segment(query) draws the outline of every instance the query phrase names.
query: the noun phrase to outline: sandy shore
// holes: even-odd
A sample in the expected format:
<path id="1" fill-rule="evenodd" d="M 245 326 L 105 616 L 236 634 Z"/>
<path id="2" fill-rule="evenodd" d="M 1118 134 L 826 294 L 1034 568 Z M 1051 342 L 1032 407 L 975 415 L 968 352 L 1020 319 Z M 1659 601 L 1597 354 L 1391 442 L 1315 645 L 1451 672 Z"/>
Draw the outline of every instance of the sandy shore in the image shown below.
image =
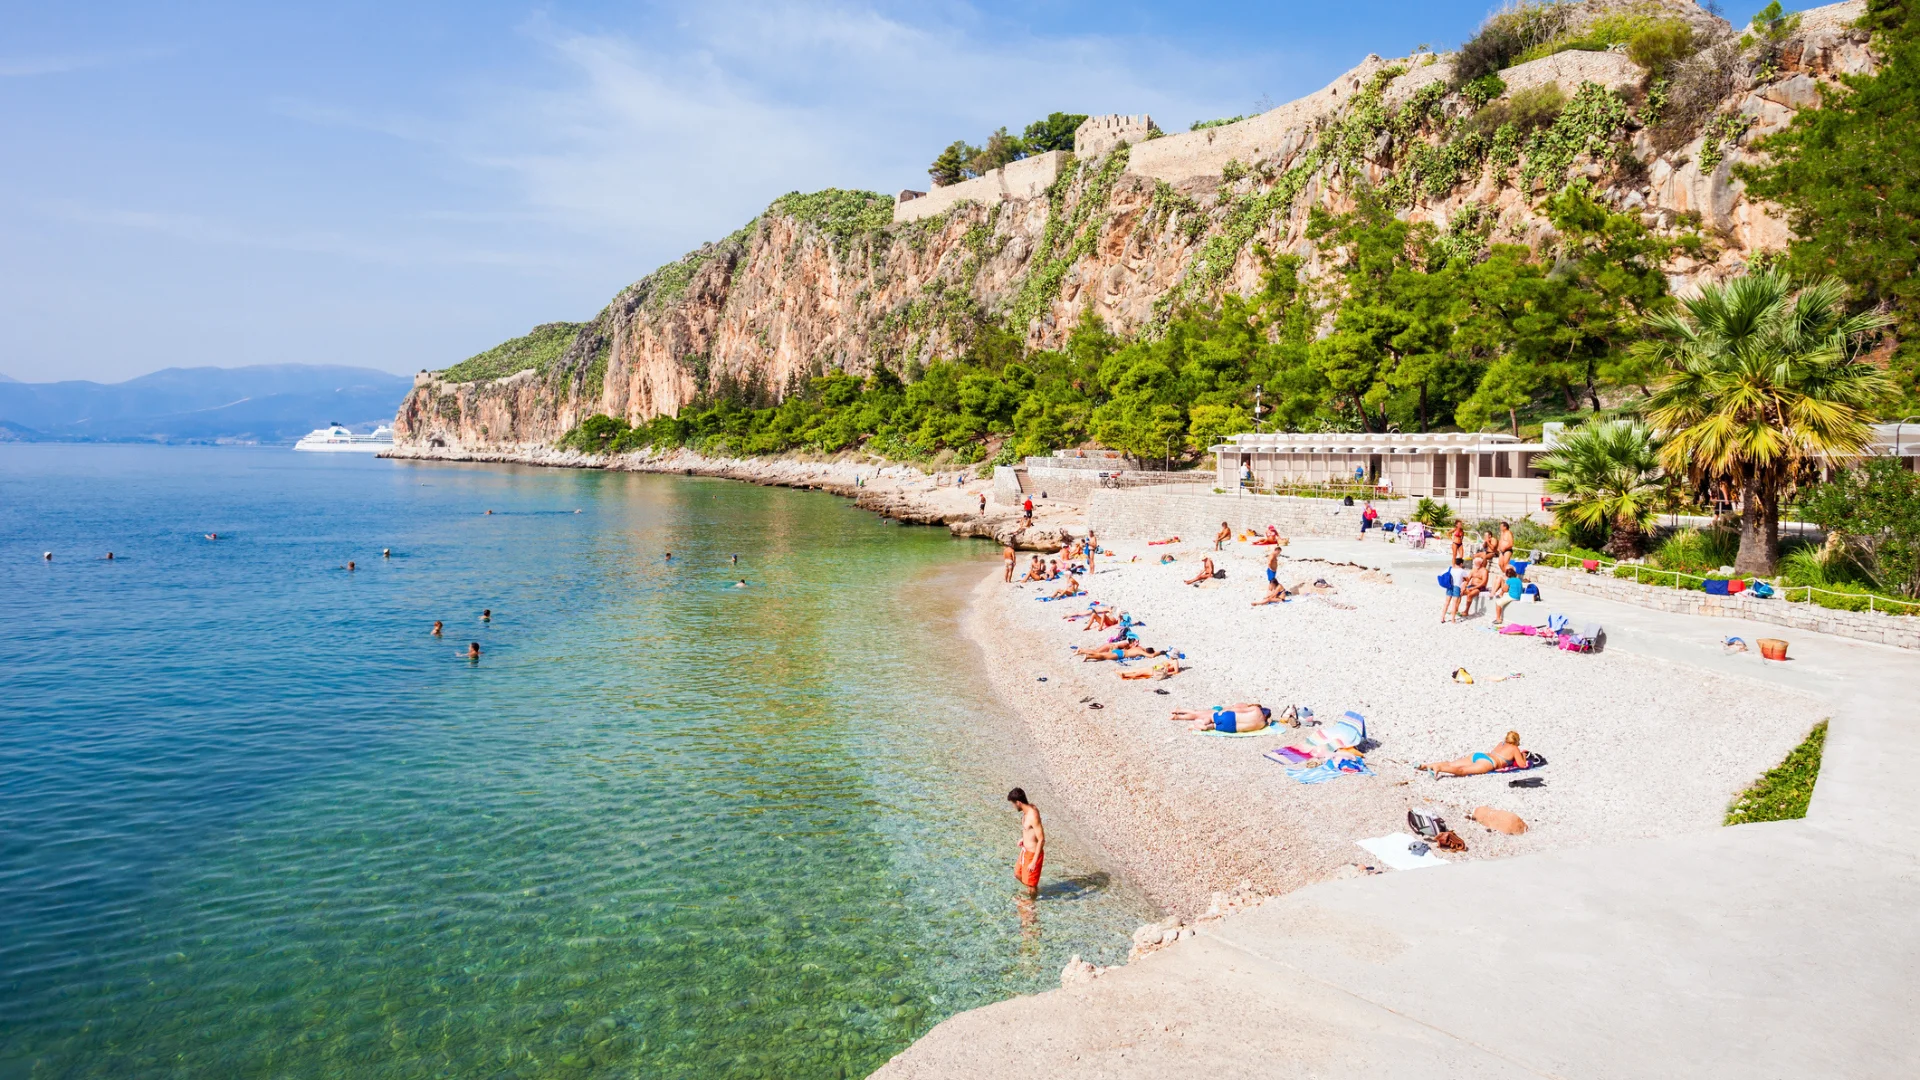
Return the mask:
<path id="1" fill-rule="evenodd" d="M 1040 603 L 1041 585 L 1005 585 L 997 574 L 977 585 L 966 629 L 985 649 L 996 688 L 1027 720 L 1052 779 L 1092 836 L 1156 902 L 1180 917 L 1200 913 L 1213 893 L 1249 881 L 1257 893 L 1280 894 L 1375 861 L 1353 841 L 1402 830 L 1409 806 L 1433 805 L 1466 840 L 1468 860 L 1686 832 L 1717 826 L 1731 797 L 1783 757 L 1824 713 L 1811 697 L 1618 650 L 1580 656 L 1489 632 L 1490 614 L 1453 626 L 1438 624 L 1441 592 L 1377 572 L 1305 560 L 1318 553 L 1346 559 L 1347 545 L 1302 539 L 1288 549 L 1282 580 L 1325 578 L 1342 607 L 1312 599 L 1259 608 L 1248 606 L 1263 591 L 1265 549 L 1237 543 L 1215 558 L 1229 576 L 1211 588 L 1183 587 L 1208 549 L 1123 543 L 1087 582 L 1090 594 L 1144 620 L 1143 642 L 1185 651 L 1189 670 L 1168 681 L 1122 681 L 1113 663 L 1082 663 L 1068 649 L 1096 639 L 1061 618 L 1088 600 Z M 1307 706 L 1325 720 L 1356 709 L 1380 745 L 1366 759 L 1378 775 L 1302 786 L 1261 754 L 1297 736 L 1286 729 L 1245 739 L 1195 735 L 1167 718 L 1171 707 L 1200 708 L 1246 700 Z M 1511 727 L 1548 760 L 1543 788 L 1512 789 L 1509 775 L 1436 779 L 1411 765 L 1488 749 Z M 1521 837 L 1497 834 L 1466 819 L 1479 804 L 1513 810 L 1531 826 Z M 1543 620 L 1550 604 L 1514 608 L 1518 618 Z M 1456 666 L 1475 673 L 1473 686 L 1451 681 Z M 1488 677 L 1509 672 L 1524 678 L 1493 683 Z"/>
<path id="2" fill-rule="evenodd" d="M 615 455 L 593 455 L 536 444 L 480 448 L 398 445 L 380 456 L 397 459 L 508 464 L 718 477 L 762 485 L 818 490 L 854 499 L 859 506 L 882 516 L 911 523 L 946 526 L 956 535 L 985 538 L 1031 551 L 1057 551 L 1063 530 L 1084 531 L 1082 509 L 1073 503 L 1037 497 L 1033 524 L 1024 523 L 1017 507 L 995 503 L 990 465 L 978 464 L 934 471 L 857 455 L 816 458 L 797 456 L 737 458 L 712 457 L 681 449 L 660 453 L 645 451 Z"/>

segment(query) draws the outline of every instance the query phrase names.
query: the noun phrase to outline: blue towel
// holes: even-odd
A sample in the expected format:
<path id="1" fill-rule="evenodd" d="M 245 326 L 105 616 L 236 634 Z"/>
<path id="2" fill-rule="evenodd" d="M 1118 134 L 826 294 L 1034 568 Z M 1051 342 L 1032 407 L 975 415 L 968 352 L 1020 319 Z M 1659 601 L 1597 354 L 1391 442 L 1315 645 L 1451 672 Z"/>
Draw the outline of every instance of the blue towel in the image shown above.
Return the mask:
<path id="1" fill-rule="evenodd" d="M 1371 776 L 1375 775 L 1360 758 L 1348 756 L 1337 756 L 1313 766 L 1287 769 L 1286 773 L 1291 779 L 1304 784 L 1317 784 L 1336 779 L 1344 775 L 1358 775 Z"/>

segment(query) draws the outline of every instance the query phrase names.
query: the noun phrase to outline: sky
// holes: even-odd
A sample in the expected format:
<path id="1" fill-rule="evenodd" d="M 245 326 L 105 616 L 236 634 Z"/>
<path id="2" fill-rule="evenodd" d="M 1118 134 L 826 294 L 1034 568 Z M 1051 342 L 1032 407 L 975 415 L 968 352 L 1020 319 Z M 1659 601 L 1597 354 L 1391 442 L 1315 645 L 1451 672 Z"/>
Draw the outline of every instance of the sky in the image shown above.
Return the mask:
<path id="1" fill-rule="evenodd" d="M 173 366 L 340 362 L 403 373 L 446 366 L 545 321 L 590 319 L 626 283 L 744 224 L 783 192 L 824 188 L 925 189 L 927 164 L 942 146 L 1058 112 L 1152 114 L 1164 130 L 1271 106 L 1315 90 L 1367 55 L 1456 47 L 1495 4 L 1487 0 L 1275 0 L 1265 3 L 895 2 L 425 3 L 0 3 L 0 374 L 25 381 L 118 380 Z"/>

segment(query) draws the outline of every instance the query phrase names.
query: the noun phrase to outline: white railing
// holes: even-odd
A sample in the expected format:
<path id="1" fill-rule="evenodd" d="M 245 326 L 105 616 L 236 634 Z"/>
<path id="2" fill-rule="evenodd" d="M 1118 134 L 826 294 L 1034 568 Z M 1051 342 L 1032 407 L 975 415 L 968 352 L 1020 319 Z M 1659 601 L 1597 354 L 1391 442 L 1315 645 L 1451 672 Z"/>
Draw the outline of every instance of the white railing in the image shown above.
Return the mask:
<path id="1" fill-rule="evenodd" d="M 1920 612 L 1920 601 L 1906 601 L 1870 592 L 1842 592 L 1810 586 L 1785 584 L 1777 581 L 1755 576 L 1746 580 L 1763 581 L 1784 601 L 1812 603 L 1814 594 L 1847 598 L 1855 602 L 1865 598 L 1868 612 L 1910 616 Z M 1681 579 L 1703 583 L 1712 579 L 1705 576 L 1647 566 L 1639 563 L 1600 559 L 1587 560 L 1561 552 L 1544 552 L 1535 550 L 1530 553 L 1535 563 L 1558 558 L 1563 568 L 1573 568 L 1577 562 L 1583 571 L 1587 561 L 1596 563 L 1596 572 L 1604 568 L 1611 576 L 1620 577 L 1616 569 L 1624 565 L 1633 569 L 1632 578 L 1636 583 L 1678 588 Z M 1793 592 L 1801 593 L 1801 600 L 1793 601 Z M 1850 610 L 1829 605 L 1820 605 L 1835 610 Z M 1671 584 L 1664 583 L 1659 578 L 1672 578 Z M 1651 582 L 1644 580 L 1643 575 L 1653 577 Z"/>

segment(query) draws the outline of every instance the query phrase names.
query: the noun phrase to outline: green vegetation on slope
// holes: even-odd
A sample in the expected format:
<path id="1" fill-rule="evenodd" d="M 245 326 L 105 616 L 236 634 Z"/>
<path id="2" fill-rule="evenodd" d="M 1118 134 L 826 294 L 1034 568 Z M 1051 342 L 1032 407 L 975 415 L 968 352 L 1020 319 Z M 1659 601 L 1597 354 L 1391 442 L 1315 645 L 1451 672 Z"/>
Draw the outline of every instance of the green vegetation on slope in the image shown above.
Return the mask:
<path id="1" fill-rule="evenodd" d="M 545 373 L 552 361 L 560 355 L 585 323 L 554 322 L 537 326 L 526 335 L 509 340 L 450 367 L 439 373 L 442 379 L 449 382 L 468 382 L 498 379 L 531 369 Z"/>
<path id="2" fill-rule="evenodd" d="M 1824 720 L 1816 724 L 1804 741 L 1791 751 L 1782 763 L 1769 771 L 1733 800 L 1726 815 L 1725 824 L 1730 825 L 1805 818 L 1819 772 L 1828 723 Z"/>
<path id="3" fill-rule="evenodd" d="M 1903 396 L 1902 413 L 1920 412 L 1920 349 L 1913 344 L 1920 335 L 1920 280 L 1913 255 L 1920 247 L 1920 22 L 1909 18 L 1905 0 L 1871 0 L 1864 23 L 1875 30 L 1874 48 L 1885 62 L 1876 76 L 1844 76 L 1845 90 L 1825 92 L 1822 108 L 1799 111 L 1791 127 L 1763 141 L 1770 163 L 1738 170 L 1755 194 L 1784 206 L 1796 238 L 1788 250 L 1785 267 L 1803 276 L 1836 275 L 1848 284 L 1858 305 L 1886 305 L 1896 319 L 1895 332 L 1902 343 L 1893 363 Z"/>

